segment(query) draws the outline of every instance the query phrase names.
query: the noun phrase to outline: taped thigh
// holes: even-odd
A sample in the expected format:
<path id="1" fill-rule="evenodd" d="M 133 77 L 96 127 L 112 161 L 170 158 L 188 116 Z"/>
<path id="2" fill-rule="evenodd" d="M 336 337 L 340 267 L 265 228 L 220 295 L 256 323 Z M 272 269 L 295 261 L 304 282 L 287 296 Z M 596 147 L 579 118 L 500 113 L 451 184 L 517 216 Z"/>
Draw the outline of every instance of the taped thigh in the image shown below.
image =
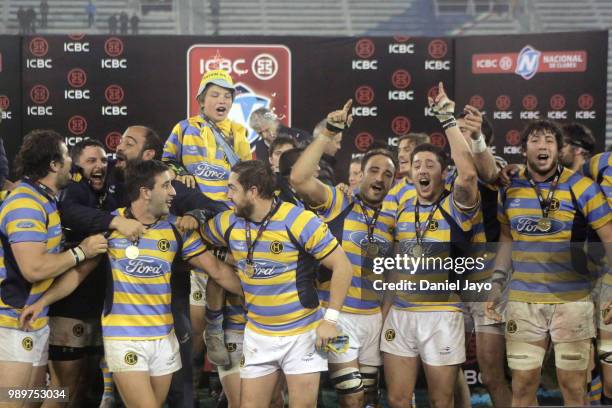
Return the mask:
<path id="1" fill-rule="evenodd" d="M 358 368 L 351 367 L 347 367 L 330 373 L 330 378 L 338 394 L 351 394 L 360 392 L 364 389 L 361 374 Z"/>
<path id="2" fill-rule="evenodd" d="M 598 350 L 600 362 L 608 365 L 612 365 L 612 339 L 599 339 L 598 344 Z"/>
<path id="3" fill-rule="evenodd" d="M 558 343 L 554 344 L 555 358 L 555 363 L 557 368 L 565 370 L 586 370 L 589 364 L 591 351 L 591 340 L 582 340 L 582 341 Z"/>
<path id="4" fill-rule="evenodd" d="M 543 362 L 546 350 L 544 348 L 529 343 L 510 340 L 506 342 L 508 366 L 512 369 L 519 370 L 529 370 L 541 367 Z"/>
<path id="5" fill-rule="evenodd" d="M 366 393 L 375 392 L 378 388 L 378 371 L 379 373 L 378 367 L 368 366 L 360 366 L 360 372 L 362 380 L 362 383 Z"/>

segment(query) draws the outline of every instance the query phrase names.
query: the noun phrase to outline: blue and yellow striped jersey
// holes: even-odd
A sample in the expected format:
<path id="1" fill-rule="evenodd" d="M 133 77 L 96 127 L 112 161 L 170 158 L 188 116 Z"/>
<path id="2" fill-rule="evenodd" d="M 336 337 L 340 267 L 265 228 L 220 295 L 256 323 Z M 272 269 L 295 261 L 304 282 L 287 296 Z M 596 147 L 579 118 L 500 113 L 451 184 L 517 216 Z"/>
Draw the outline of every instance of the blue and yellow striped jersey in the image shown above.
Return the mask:
<path id="1" fill-rule="evenodd" d="M 373 280 L 381 277 L 372 273 L 373 257 L 381 257 L 389 256 L 393 245 L 393 229 L 395 222 L 395 213 L 388 211 L 384 208 L 380 211 L 374 230 L 373 241 L 379 246 L 379 252 L 376 256 L 372 257 L 367 255 L 368 237 L 368 228 L 364 214 L 370 219 L 374 216 L 375 210 L 367 206 L 359 197 L 345 195 L 338 188 L 325 185 L 328 199 L 325 203 L 315 209 L 319 215 L 329 226 L 331 232 L 341 244 L 352 265 L 353 277 L 341 311 L 359 314 L 372 314 L 380 312 L 380 297 L 373 287 Z M 322 266 L 319 275 L 319 293 L 324 308 L 328 305 L 331 273 Z"/>
<path id="2" fill-rule="evenodd" d="M 162 159 L 181 163 L 195 178 L 202 193 L 214 200 L 225 202 L 229 206 L 233 206 L 227 197 L 227 187 L 229 175 L 231 168 L 222 150 L 218 148 L 214 135 L 211 129 L 200 115 L 191 117 L 176 124 L 165 144 Z M 233 138 L 233 147 L 236 154 L 241 160 L 251 160 L 252 156 L 249 144 L 246 137 L 246 129 L 239 124 L 226 119 L 216 124 L 226 137 L 231 134 Z"/>
<path id="3" fill-rule="evenodd" d="M 180 243 L 178 237 L 168 219 L 162 219 L 149 227 L 138 242 L 139 256 L 135 259 L 128 259 L 124 250 L 133 243 L 117 231 L 113 231 L 108 240 L 108 254 L 112 271 L 112 290 L 108 290 L 102 321 L 103 337 L 107 339 L 126 340 L 151 340 L 166 337 L 173 329 L 173 319 L 171 311 L 171 292 L 170 281 L 172 264 L 178 254 L 186 260 L 203 253 L 206 249 L 197 231 L 181 236 Z M 113 212 L 114 215 L 126 216 L 126 209 L 122 208 Z"/>
<path id="4" fill-rule="evenodd" d="M 221 213 L 209 221 L 203 229 L 203 234 L 213 245 L 228 247 L 238 268 L 244 294 L 247 313 L 247 327 L 262 334 L 273 336 L 288 336 L 306 332 L 317 327 L 322 316 L 315 284 L 317 262 L 329 255 L 339 244 L 329 231 L 328 226 L 313 213 L 286 202 L 281 202 L 272 216 L 266 229 L 255 245 L 253 255 L 254 270 L 252 274 L 246 272 L 247 249 L 245 227 L 247 220 L 236 216 L 232 210 Z M 249 221 L 252 239 L 256 238 L 260 225 Z"/>
<path id="5" fill-rule="evenodd" d="M 386 210 L 395 214 L 397 214 L 397 211 L 403 207 L 406 201 L 416 196 L 416 191 L 413 184 L 404 177 L 404 178 L 397 180 L 389 191 L 386 197 L 385 197 L 383 205 Z"/>
<path id="6" fill-rule="evenodd" d="M 513 239 L 512 256 L 513 273 L 510 285 L 509 300 L 533 303 L 562 303 L 583 299 L 589 294 L 591 287 L 586 269 L 586 257 L 582 248 L 586 235 L 588 226 L 596 230 L 612 220 L 609 207 L 598 185 L 592 180 L 563 167 L 552 201 L 549 216 L 553 225 L 547 232 L 538 227 L 537 223 L 542 217 L 542 210 L 534 188 L 530 185 L 523 169 L 513 180 L 508 188 L 500 190 L 498 208 L 498 218 L 501 223 L 509 225 Z M 552 180 L 537 184 L 543 197 L 547 197 Z"/>
<path id="7" fill-rule="evenodd" d="M 437 288 L 433 290 L 429 287 L 421 287 L 421 281 L 436 284 L 442 284 L 456 282 L 460 275 L 469 271 L 460 272 L 459 268 L 454 268 L 455 263 L 454 259 L 466 256 L 469 244 L 474 238 L 473 226 L 477 221 L 480 213 L 479 206 L 467 211 L 461 209 L 455 204 L 452 191 L 442 199 L 439 206 L 435 211 L 423 237 L 421 263 L 417 268 L 409 271 L 402 271 L 399 278 L 416 283 L 415 289 L 399 293 L 395 297 L 393 306 L 397 309 L 412 311 L 462 311 L 461 304 L 458 295 L 449 290 Z M 417 244 L 415 220 L 417 200 L 416 196 L 406 202 L 403 208 L 399 210 L 395 232 L 396 250 L 399 254 L 411 254 L 412 248 Z M 419 219 L 423 230 L 431 212 L 435 209 L 435 205 L 419 205 Z"/>
<path id="8" fill-rule="evenodd" d="M 601 187 L 607 199 L 609 205 L 612 207 L 612 152 L 605 152 L 593 156 L 589 161 L 584 164 L 582 171 L 582 174 L 596 181 Z"/>
<path id="9" fill-rule="evenodd" d="M 0 235 L 2 242 L 0 253 L 0 327 L 19 328 L 18 316 L 23 308 L 34 303 L 40 298 L 53 282 L 52 278 L 32 283 L 27 282 L 20 271 L 11 249 L 10 244 L 29 242 L 37 242 L 46 243 L 47 252 L 56 254 L 61 251 L 62 231 L 59 213 L 57 209 L 57 202 L 35 183 L 23 179 L 18 185 L 8 196 L 0 208 Z M 48 319 L 48 308 L 46 307 L 36 320 L 31 323 L 32 328 L 37 330 L 47 325 Z"/>

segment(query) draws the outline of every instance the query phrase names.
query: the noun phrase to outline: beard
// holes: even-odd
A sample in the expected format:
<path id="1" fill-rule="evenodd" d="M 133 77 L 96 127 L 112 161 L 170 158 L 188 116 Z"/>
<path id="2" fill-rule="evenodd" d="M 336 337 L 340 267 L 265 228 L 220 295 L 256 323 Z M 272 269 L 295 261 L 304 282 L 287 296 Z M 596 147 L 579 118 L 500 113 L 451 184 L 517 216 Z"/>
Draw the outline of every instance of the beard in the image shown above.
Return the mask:
<path id="1" fill-rule="evenodd" d="M 541 176 L 545 176 L 552 170 L 557 167 L 557 166 L 559 162 L 559 158 L 557 158 L 557 160 L 552 161 L 550 165 L 546 167 L 542 168 L 541 168 L 537 162 L 537 160 L 528 160 L 529 170 Z"/>
<path id="2" fill-rule="evenodd" d="M 114 166 L 112 170 L 112 175 L 115 181 L 123 183 L 124 181 L 125 183 L 125 169 L 126 168 Z"/>
<path id="3" fill-rule="evenodd" d="M 244 206 L 240 207 L 236 205 L 235 206 L 235 210 L 234 210 L 236 215 L 243 218 L 248 219 L 250 218 L 254 210 L 254 205 L 251 203 L 247 202 Z"/>

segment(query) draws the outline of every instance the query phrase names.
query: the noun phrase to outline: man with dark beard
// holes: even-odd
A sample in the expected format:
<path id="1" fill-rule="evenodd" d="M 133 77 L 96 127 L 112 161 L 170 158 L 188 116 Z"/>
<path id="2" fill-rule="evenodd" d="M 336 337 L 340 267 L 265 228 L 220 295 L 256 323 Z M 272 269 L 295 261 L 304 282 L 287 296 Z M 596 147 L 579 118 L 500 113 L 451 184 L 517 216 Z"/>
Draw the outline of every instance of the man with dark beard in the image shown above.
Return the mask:
<path id="1" fill-rule="evenodd" d="M 586 269 L 586 257 L 582 248 L 586 238 L 587 226 L 591 227 L 604 243 L 612 242 L 612 217 L 608 203 L 595 182 L 560 165 L 559 152 L 562 146 L 562 132 L 556 124 L 546 120 L 540 120 L 528 124 L 521 134 L 523 154 L 526 158 L 526 166 L 511 181 L 510 186 L 500 191 L 498 217 L 501 223 L 500 248 L 497 255 L 495 272 L 492 279 L 494 291 L 486 307 L 487 316 L 501 320 L 495 309 L 502 287 L 512 269 L 506 316 L 506 344 L 508 364 L 512 371 L 512 406 L 523 406 L 535 404 L 542 364 L 549 341 L 553 342 L 558 381 L 566 405 L 583 405 L 586 389 L 585 382 L 592 340 L 595 336 L 593 317 L 593 304 L 590 293 L 591 287 Z M 606 248 L 609 264 L 612 259 L 610 248 Z"/>
<path id="2" fill-rule="evenodd" d="M 306 149 L 295 164 L 291 173 L 290 182 L 297 192 L 330 226 L 331 231 L 350 257 L 353 271 L 352 281 L 338 320 L 338 324 L 344 335 L 348 336 L 349 350 L 329 353 L 329 365 L 330 377 L 337 391 L 341 406 L 348 407 L 363 407 L 367 397 L 369 403 L 376 405 L 378 389 L 378 369 L 382 364 L 379 344 L 382 325 L 382 317 L 379 298 L 372 287 L 372 264 L 374 258 L 386 256 L 392 247 L 392 230 L 395 223 L 395 212 L 383 209 L 383 201 L 392 185 L 396 169 L 395 159 L 391 153 L 384 149 L 374 149 L 366 153 L 361 162 L 362 177 L 357 195 L 343 193 L 339 188 L 327 185 L 316 178 L 318 165 L 329 144 L 334 143 L 335 136 L 342 132 L 345 124 L 350 124 L 352 117 L 348 115 L 353 101 L 349 100 L 341 110 L 330 113 L 327 118 L 327 125 Z M 319 272 L 319 291 L 323 306 L 328 307 L 330 280 L 329 271 L 323 266 Z M 333 127 L 340 123 L 342 127 Z"/>

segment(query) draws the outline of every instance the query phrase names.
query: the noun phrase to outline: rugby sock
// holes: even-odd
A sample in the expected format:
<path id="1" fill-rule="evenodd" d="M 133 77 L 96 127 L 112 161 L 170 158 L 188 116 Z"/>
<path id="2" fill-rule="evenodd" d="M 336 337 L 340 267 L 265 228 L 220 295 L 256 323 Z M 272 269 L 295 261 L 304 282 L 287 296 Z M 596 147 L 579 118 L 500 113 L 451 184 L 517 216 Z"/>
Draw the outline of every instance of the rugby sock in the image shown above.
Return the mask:
<path id="1" fill-rule="evenodd" d="M 205 314 L 205 318 L 207 325 L 208 330 L 213 331 L 221 331 L 223 322 L 223 313 L 222 309 L 220 310 L 212 310 L 207 307 Z"/>

